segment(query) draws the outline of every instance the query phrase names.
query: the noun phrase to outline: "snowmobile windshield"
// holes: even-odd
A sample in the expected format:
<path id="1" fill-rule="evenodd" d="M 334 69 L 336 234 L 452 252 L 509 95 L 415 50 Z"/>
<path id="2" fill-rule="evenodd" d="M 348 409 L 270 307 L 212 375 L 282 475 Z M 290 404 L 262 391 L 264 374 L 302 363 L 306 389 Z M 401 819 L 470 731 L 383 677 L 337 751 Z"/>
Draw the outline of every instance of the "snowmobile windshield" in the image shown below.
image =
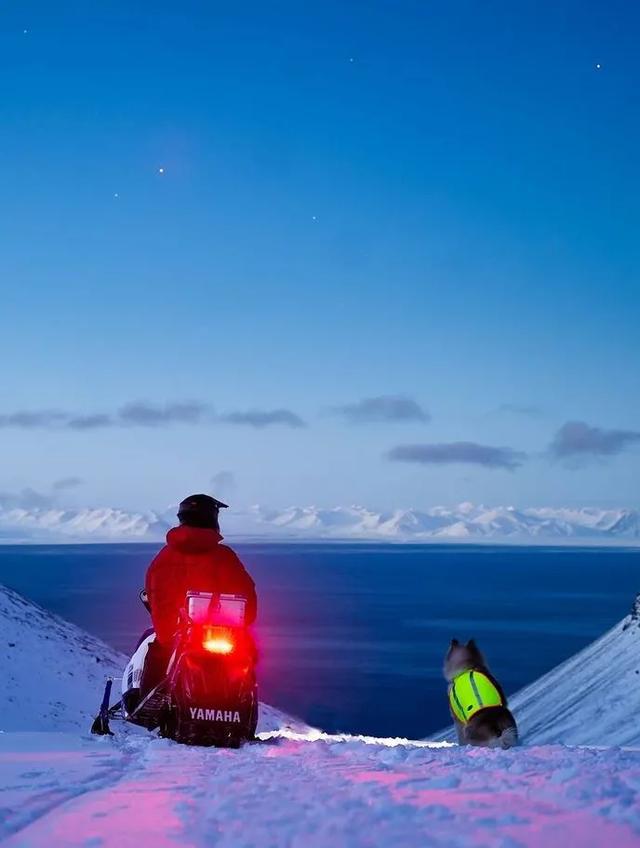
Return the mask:
<path id="1" fill-rule="evenodd" d="M 189 620 L 194 624 L 232 627 L 244 627 L 245 619 L 246 599 L 239 595 L 189 591 L 186 597 L 186 609 Z"/>

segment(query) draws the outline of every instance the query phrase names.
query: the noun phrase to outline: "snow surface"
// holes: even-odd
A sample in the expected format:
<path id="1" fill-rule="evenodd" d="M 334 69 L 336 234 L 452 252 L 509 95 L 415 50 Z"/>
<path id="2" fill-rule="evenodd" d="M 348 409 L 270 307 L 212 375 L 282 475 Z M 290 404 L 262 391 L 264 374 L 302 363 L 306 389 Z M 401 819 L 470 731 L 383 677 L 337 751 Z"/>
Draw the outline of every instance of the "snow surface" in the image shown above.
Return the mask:
<path id="1" fill-rule="evenodd" d="M 101 674 L 121 665 L 122 658 L 80 630 L 0 586 L 0 667 L 6 684 L 0 690 L 0 842 L 8 848 L 71 846 L 86 848 L 167 848 L 171 846 L 216 846 L 220 848 L 407 846 L 565 848 L 569 845 L 593 848 L 640 846 L 640 750 L 608 748 L 610 724 L 602 721 L 596 748 L 577 748 L 549 745 L 503 751 L 465 748 L 445 743 L 324 734 L 263 705 L 259 741 L 236 751 L 183 747 L 136 728 L 118 728 L 115 738 L 87 735 L 87 717 L 98 700 Z M 532 736 L 546 713 L 543 688 L 538 718 L 535 693 L 522 704 L 529 712 Z M 630 617 L 613 650 L 638 644 L 637 617 Z M 579 681 L 596 659 L 589 657 L 576 668 L 564 672 L 563 678 Z M 635 700 L 626 705 L 627 722 L 638 724 Z M 582 699 L 572 699 L 576 717 L 582 709 Z"/>
<path id="2" fill-rule="evenodd" d="M 224 517 L 224 531 L 236 537 L 264 539 L 327 539 L 361 541 L 420 542 L 496 542 L 553 544 L 640 544 L 640 514 L 635 509 L 572 509 L 493 507 L 463 503 L 455 507 L 437 506 L 423 511 L 414 509 L 380 512 L 357 506 L 327 508 L 294 506 L 284 510 L 275 510 L 257 506 L 246 512 L 230 510 Z M 111 541 L 159 541 L 175 521 L 175 507 L 163 513 L 149 512 L 131 512 L 110 508 L 63 509 L 50 507 L 20 508 L 4 508 L 0 507 L 0 540 L 20 542 Z"/>
<path id="3" fill-rule="evenodd" d="M 220 848 L 247 846 L 492 846 L 546 846 L 552 848 L 640 845 L 640 754 L 614 749 L 604 751 L 547 747 L 508 752 L 429 747 L 406 742 L 393 746 L 373 740 L 298 737 L 285 731 L 238 751 L 196 749 L 130 734 L 115 740 L 51 734 L 8 734 L 0 737 L 3 815 L 0 830 L 6 848 L 62 846 L 117 848 L 214 845 Z"/>

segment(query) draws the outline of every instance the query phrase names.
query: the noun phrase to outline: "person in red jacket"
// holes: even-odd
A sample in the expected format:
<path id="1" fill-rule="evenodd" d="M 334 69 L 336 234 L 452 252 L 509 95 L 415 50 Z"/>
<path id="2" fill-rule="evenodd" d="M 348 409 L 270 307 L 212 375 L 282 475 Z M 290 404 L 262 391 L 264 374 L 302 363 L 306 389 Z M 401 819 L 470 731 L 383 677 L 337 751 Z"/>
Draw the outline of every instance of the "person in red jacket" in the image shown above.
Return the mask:
<path id="1" fill-rule="evenodd" d="M 145 585 L 149 607 L 156 638 L 147 655 L 141 688 L 147 692 L 157 683 L 166 669 L 178 623 L 180 610 L 184 607 L 186 593 L 190 590 L 208 592 L 238 594 L 246 598 L 245 622 L 249 626 L 256 619 L 257 603 L 255 584 L 238 557 L 230 548 L 223 544 L 219 526 L 219 511 L 227 505 L 205 494 L 195 494 L 180 502 L 178 514 L 179 525 L 167 533 L 166 546 L 158 553 L 147 570 Z"/>
<path id="2" fill-rule="evenodd" d="M 184 605 L 185 597 L 188 590 L 238 594 L 247 598 L 246 623 L 251 625 L 256 618 L 257 602 L 254 582 L 235 553 L 222 542 L 219 526 L 219 510 L 228 506 L 205 493 L 191 496 L 181 502 L 178 513 L 179 525 L 168 532 L 165 546 L 154 559 L 147 571 L 145 585 L 156 637 L 160 644 L 170 646 L 177 627 L 179 612 Z"/>

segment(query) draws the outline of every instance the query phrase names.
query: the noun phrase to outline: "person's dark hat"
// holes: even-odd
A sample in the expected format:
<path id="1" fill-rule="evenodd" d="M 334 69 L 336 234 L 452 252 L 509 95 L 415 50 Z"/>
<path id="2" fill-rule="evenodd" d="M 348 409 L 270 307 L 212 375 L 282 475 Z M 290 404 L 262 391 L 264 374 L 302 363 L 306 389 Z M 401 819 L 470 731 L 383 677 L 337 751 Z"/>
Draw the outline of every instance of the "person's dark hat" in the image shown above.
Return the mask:
<path id="1" fill-rule="evenodd" d="M 190 526 L 219 529 L 218 516 L 220 509 L 228 508 L 228 505 L 206 494 L 195 494 L 184 499 L 179 505 L 178 516 L 180 523 Z"/>

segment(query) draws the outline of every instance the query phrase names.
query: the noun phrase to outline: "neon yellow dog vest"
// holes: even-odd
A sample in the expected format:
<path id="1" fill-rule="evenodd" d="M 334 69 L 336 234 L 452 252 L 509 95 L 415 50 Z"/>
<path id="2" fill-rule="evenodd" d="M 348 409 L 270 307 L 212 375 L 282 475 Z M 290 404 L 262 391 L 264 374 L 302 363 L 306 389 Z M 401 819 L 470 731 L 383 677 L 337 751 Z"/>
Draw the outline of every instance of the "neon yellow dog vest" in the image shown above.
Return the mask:
<path id="1" fill-rule="evenodd" d="M 481 710 L 488 707 L 503 706 L 503 701 L 498 690 L 493 682 L 484 673 L 477 671 L 465 671 L 456 677 L 450 685 L 449 690 L 449 701 L 452 712 L 460 722 L 465 723 Z"/>

